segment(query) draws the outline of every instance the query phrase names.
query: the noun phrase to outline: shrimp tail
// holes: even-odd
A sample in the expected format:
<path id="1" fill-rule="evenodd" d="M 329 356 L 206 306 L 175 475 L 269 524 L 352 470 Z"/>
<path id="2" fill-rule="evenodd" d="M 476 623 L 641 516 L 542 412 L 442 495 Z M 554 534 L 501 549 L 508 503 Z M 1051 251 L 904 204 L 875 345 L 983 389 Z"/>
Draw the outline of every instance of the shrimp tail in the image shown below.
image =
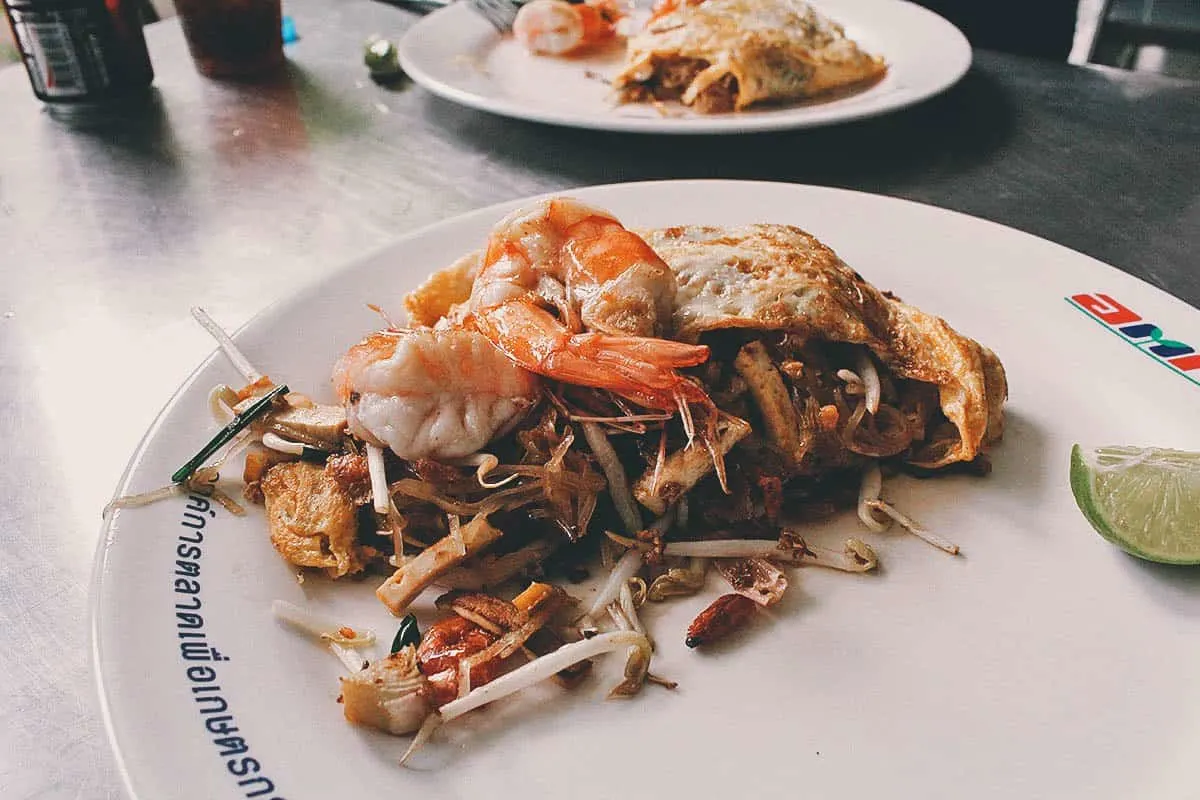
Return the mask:
<path id="1" fill-rule="evenodd" d="M 709 356 L 709 348 L 705 345 L 692 345 L 674 341 L 647 337 L 605 335 L 607 334 L 577 334 L 571 338 L 579 341 L 578 346 L 582 352 L 593 352 L 600 358 L 610 357 L 614 354 L 625 356 L 635 360 L 650 362 L 664 367 L 677 368 L 695 366 L 705 362 Z"/>
<path id="2" fill-rule="evenodd" d="M 606 389 L 648 408 L 671 411 L 678 407 L 679 399 L 711 405 L 711 401 L 699 386 L 677 372 L 676 368 L 703 363 L 709 356 L 709 347 L 646 337 L 621 336 L 593 333 L 570 334 L 550 313 L 527 300 L 508 303 L 469 317 L 468 323 L 490 340 L 500 351 L 525 369 L 567 383 Z"/>

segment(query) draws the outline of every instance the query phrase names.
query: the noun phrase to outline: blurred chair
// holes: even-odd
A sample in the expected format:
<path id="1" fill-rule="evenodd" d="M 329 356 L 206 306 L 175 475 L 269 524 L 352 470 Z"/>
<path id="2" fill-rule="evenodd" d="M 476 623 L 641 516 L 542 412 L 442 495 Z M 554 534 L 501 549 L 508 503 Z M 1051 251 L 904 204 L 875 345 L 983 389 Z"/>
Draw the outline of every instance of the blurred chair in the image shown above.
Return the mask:
<path id="1" fill-rule="evenodd" d="M 1173 61 L 1184 68 L 1184 77 L 1200 77 L 1200 0 L 1103 0 L 1086 56 L 1087 62 L 1129 69 L 1145 68 L 1148 54 L 1156 55 L 1156 71 L 1171 72 L 1168 62 Z"/>
<path id="2" fill-rule="evenodd" d="M 913 0 L 947 19 L 963 32 L 974 47 L 1061 61 L 1065 61 L 1071 50 L 1080 0 L 942 0 Z"/>

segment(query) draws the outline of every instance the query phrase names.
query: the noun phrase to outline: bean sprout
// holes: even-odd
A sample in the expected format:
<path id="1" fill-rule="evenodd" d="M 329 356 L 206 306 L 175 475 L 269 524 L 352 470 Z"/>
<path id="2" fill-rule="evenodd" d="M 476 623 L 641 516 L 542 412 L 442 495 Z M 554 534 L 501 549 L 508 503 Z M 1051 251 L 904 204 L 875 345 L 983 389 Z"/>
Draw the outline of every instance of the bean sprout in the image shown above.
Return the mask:
<path id="1" fill-rule="evenodd" d="M 879 375 L 869 351 L 864 350 L 860 354 L 857 362 L 858 372 L 864 386 L 867 411 L 873 415 L 878 412 L 881 399 L 881 384 Z"/>
<path id="2" fill-rule="evenodd" d="M 885 513 L 907 531 L 933 546 L 953 555 L 959 554 L 961 548 L 936 534 L 929 531 L 885 501 L 878 499 L 866 503 L 870 509 Z"/>
<path id="3" fill-rule="evenodd" d="M 635 674 L 631 675 L 627 665 L 626 680 L 610 693 L 610 697 L 626 696 L 618 691 L 644 680 L 652 650 L 646 637 L 634 631 L 623 630 L 598 634 L 593 637 L 564 645 L 548 655 L 542 656 L 488 683 L 473 689 L 466 695 L 451 701 L 432 713 L 418 731 L 411 744 L 399 761 L 403 765 L 431 736 L 437 728 L 479 707 L 518 692 L 552 676 L 564 669 L 582 661 L 623 648 L 635 648 L 639 660 L 631 666 Z"/>
<path id="4" fill-rule="evenodd" d="M 251 384 L 261 379 L 264 375 L 256 369 L 244 355 L 229 336 L 207 313 L 203 308 L 194 307 L 190 310 L 194 318 L 210 333 L 229 360 L 246 381 Z"/>
<path id="5" fill-rule="evenodd" d="M 374 444 L 366 443 L 366 449 L 367 461 L 371 487 L 373 508 L 377 514 L 386 515 L 389 510 L 389 493 L 385 470 L 384 455 L 382 449 Z"/>
<path id="6" fill-rule="evenodd" d="M 617 597 L 621 589 L 641 568 L 643 564 L 643 553 L 636 549 L 631 549 L 622 555 L 610 573 L 608 578 L 598 593 L 585 617 L 596 620 Z"/>
<path id="7" fill-rule="evenodd" d="M 859 518 L 867 528 L 875 532 L 884 532 L 888 526 L 876 518 L 873 513 L 872 503 L 878 501 L 882 487 L 882 473 L 877 463 L 871 462 L 864 471 L 861 479 L 857 507 L 857 514 Z"/>

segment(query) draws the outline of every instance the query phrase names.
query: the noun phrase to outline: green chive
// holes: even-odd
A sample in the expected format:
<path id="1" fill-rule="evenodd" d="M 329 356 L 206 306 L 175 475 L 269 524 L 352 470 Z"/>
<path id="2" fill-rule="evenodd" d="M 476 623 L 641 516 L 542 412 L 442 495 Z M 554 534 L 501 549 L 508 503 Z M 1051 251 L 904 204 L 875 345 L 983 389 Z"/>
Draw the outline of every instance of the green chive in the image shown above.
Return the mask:
<path id="1" fill-rule="evenodd" d="M 191 476 L 211 456 L 257 418 L 269 410 L 274 400 L 289 391 L 287 385 L 280 385 L 269 392 L 236 417 L 220 431 L 191 459 L 171 476 L 172 483 L 181 483 Z"/>
<path id="2" fill-rule="evenodd" d="M 421 637 L 416 618 L 413 614 L 408 614 L 401 621 L 400 626 L 392 642 L 390 653 L 394 654 L 398 652 L 406 646 L 419 644 Z"/>

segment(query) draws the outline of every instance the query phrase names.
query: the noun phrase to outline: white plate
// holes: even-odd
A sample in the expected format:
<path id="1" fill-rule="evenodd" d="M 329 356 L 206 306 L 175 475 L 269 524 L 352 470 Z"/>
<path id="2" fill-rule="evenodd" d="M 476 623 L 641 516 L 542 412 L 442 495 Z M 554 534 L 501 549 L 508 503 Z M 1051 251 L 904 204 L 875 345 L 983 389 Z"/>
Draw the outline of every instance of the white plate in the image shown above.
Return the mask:
<path id="1" fill-rule="evenodd" d="M 579 128 L 673 134 L 734 133 L 813 127 L 869 117 L 911 105 L 947 89 L 961 78 L 971 63 L 971 48 L 962 33 L 946 20 L 924 8 L 901 0 L 821 0 L 819 8 L 844 25 L 847 34 L 870 52 L 885 57 L 890 67 L 885 78 L 869 88 L 845 97 L 782 108 L 713 115 L 700 114 L 671 103 L 665 115 L 648 104 L 614 105 L 609 88 L 602 80 L 618 73 L 624 50 L 618 45 L 598 54 L 575 58 L 533 57 L 510 37 L 503 37 L 463 3 L 456 3 L 421 20 L 406 33 L 398 47 L 401 66 L 414 80 L 436 94 L 460 104 L 512 117 Z"/>
<path id="2" fill-rule="evenodd" d="M 1156 444 L 1200 450 L 1199 386 L 1069 302 L 1071 295 L 1105 293 L 1157 325 L 1168 339 L 1200 344 L 1200 312 L 1142 282 L 1067 249 L 1004 227 L 924 205 L 840 190 L 779 184 L 704 181 L 628 184 L 576 190 L 571 194 L 612 210 L 629 224 L 787 222 L 812 230 L 868 278 L 994 348 L 1006 365 L 1011 385 L 1008 429 L 989 477 L 890 481 L 885 495 L 964 549 L 957 559 L 901 534 L 865 535 L 850 514 L 822 532 L 827 537 L 863 536 L 877 545 L 883 567 L 864 577 L 802 568 L 784 602 L 735 645 L 711 655 L 687 650 L 681 640 L 688 621 L 716 592 L 655 607 L 646 614 L 659 646 L 654 669 L 681 682 L 675 694 L 652 686 L 631 701 L 602 702 L 609 680 L 594 680 L 570 694 L 550 684 L 453 724 L 408 770 L 394 763 L 407 742 L 349 726 L 336 703 L 338 664 L 320 648 L 273 621 L 269 606 L 276 597 L 310 605 L 390 637 L 396 623 L 372 597 L 372 583 L 337 585 L 311 577 L 301 586 L 270 546 L 260 508 L 245 518 L 206 514 L 198 560 L 179 536 L 195 538 L 183 499 L 117 513 L 105 532 L 93 589 L 94 656 L 104 708 L 119 761 L 135 798 L 241 798 L 266 784 L 239 785 L 239 779 L 268 778 L 275 787 L 265 798 L 607 798 L 717 797 L 1121 799 L 1195 796 L 1195 754 L 1200 751 L 1200 572 L 1139 563 L 1100 539 L 1076 510 L 1067 484 L 1068 451 L 1072 442 Z M 461 216 L 415 234 L 257 317 L 237 338 L 253 362 L 293 388 L 327 397 L 329 367 L 340 352 L 379 322 L 365 304 L 376 301 L 398 315 L 402 293 L 476 243 L 512 203 Z M 208 386 L 238 379 L 223 358 L 211 358 L 172 399 L 133 458 L 122 492 L 155 488 L 214 431 L 205 405 Z M 183 661 L 180 635 L 197 633 L 227 661 Z M 175 604 L 194 605 L 200 597 L 201 629 L 178 628 Z M 200 565 L 196 583 L 175 584 L 178 561 Z"/>

